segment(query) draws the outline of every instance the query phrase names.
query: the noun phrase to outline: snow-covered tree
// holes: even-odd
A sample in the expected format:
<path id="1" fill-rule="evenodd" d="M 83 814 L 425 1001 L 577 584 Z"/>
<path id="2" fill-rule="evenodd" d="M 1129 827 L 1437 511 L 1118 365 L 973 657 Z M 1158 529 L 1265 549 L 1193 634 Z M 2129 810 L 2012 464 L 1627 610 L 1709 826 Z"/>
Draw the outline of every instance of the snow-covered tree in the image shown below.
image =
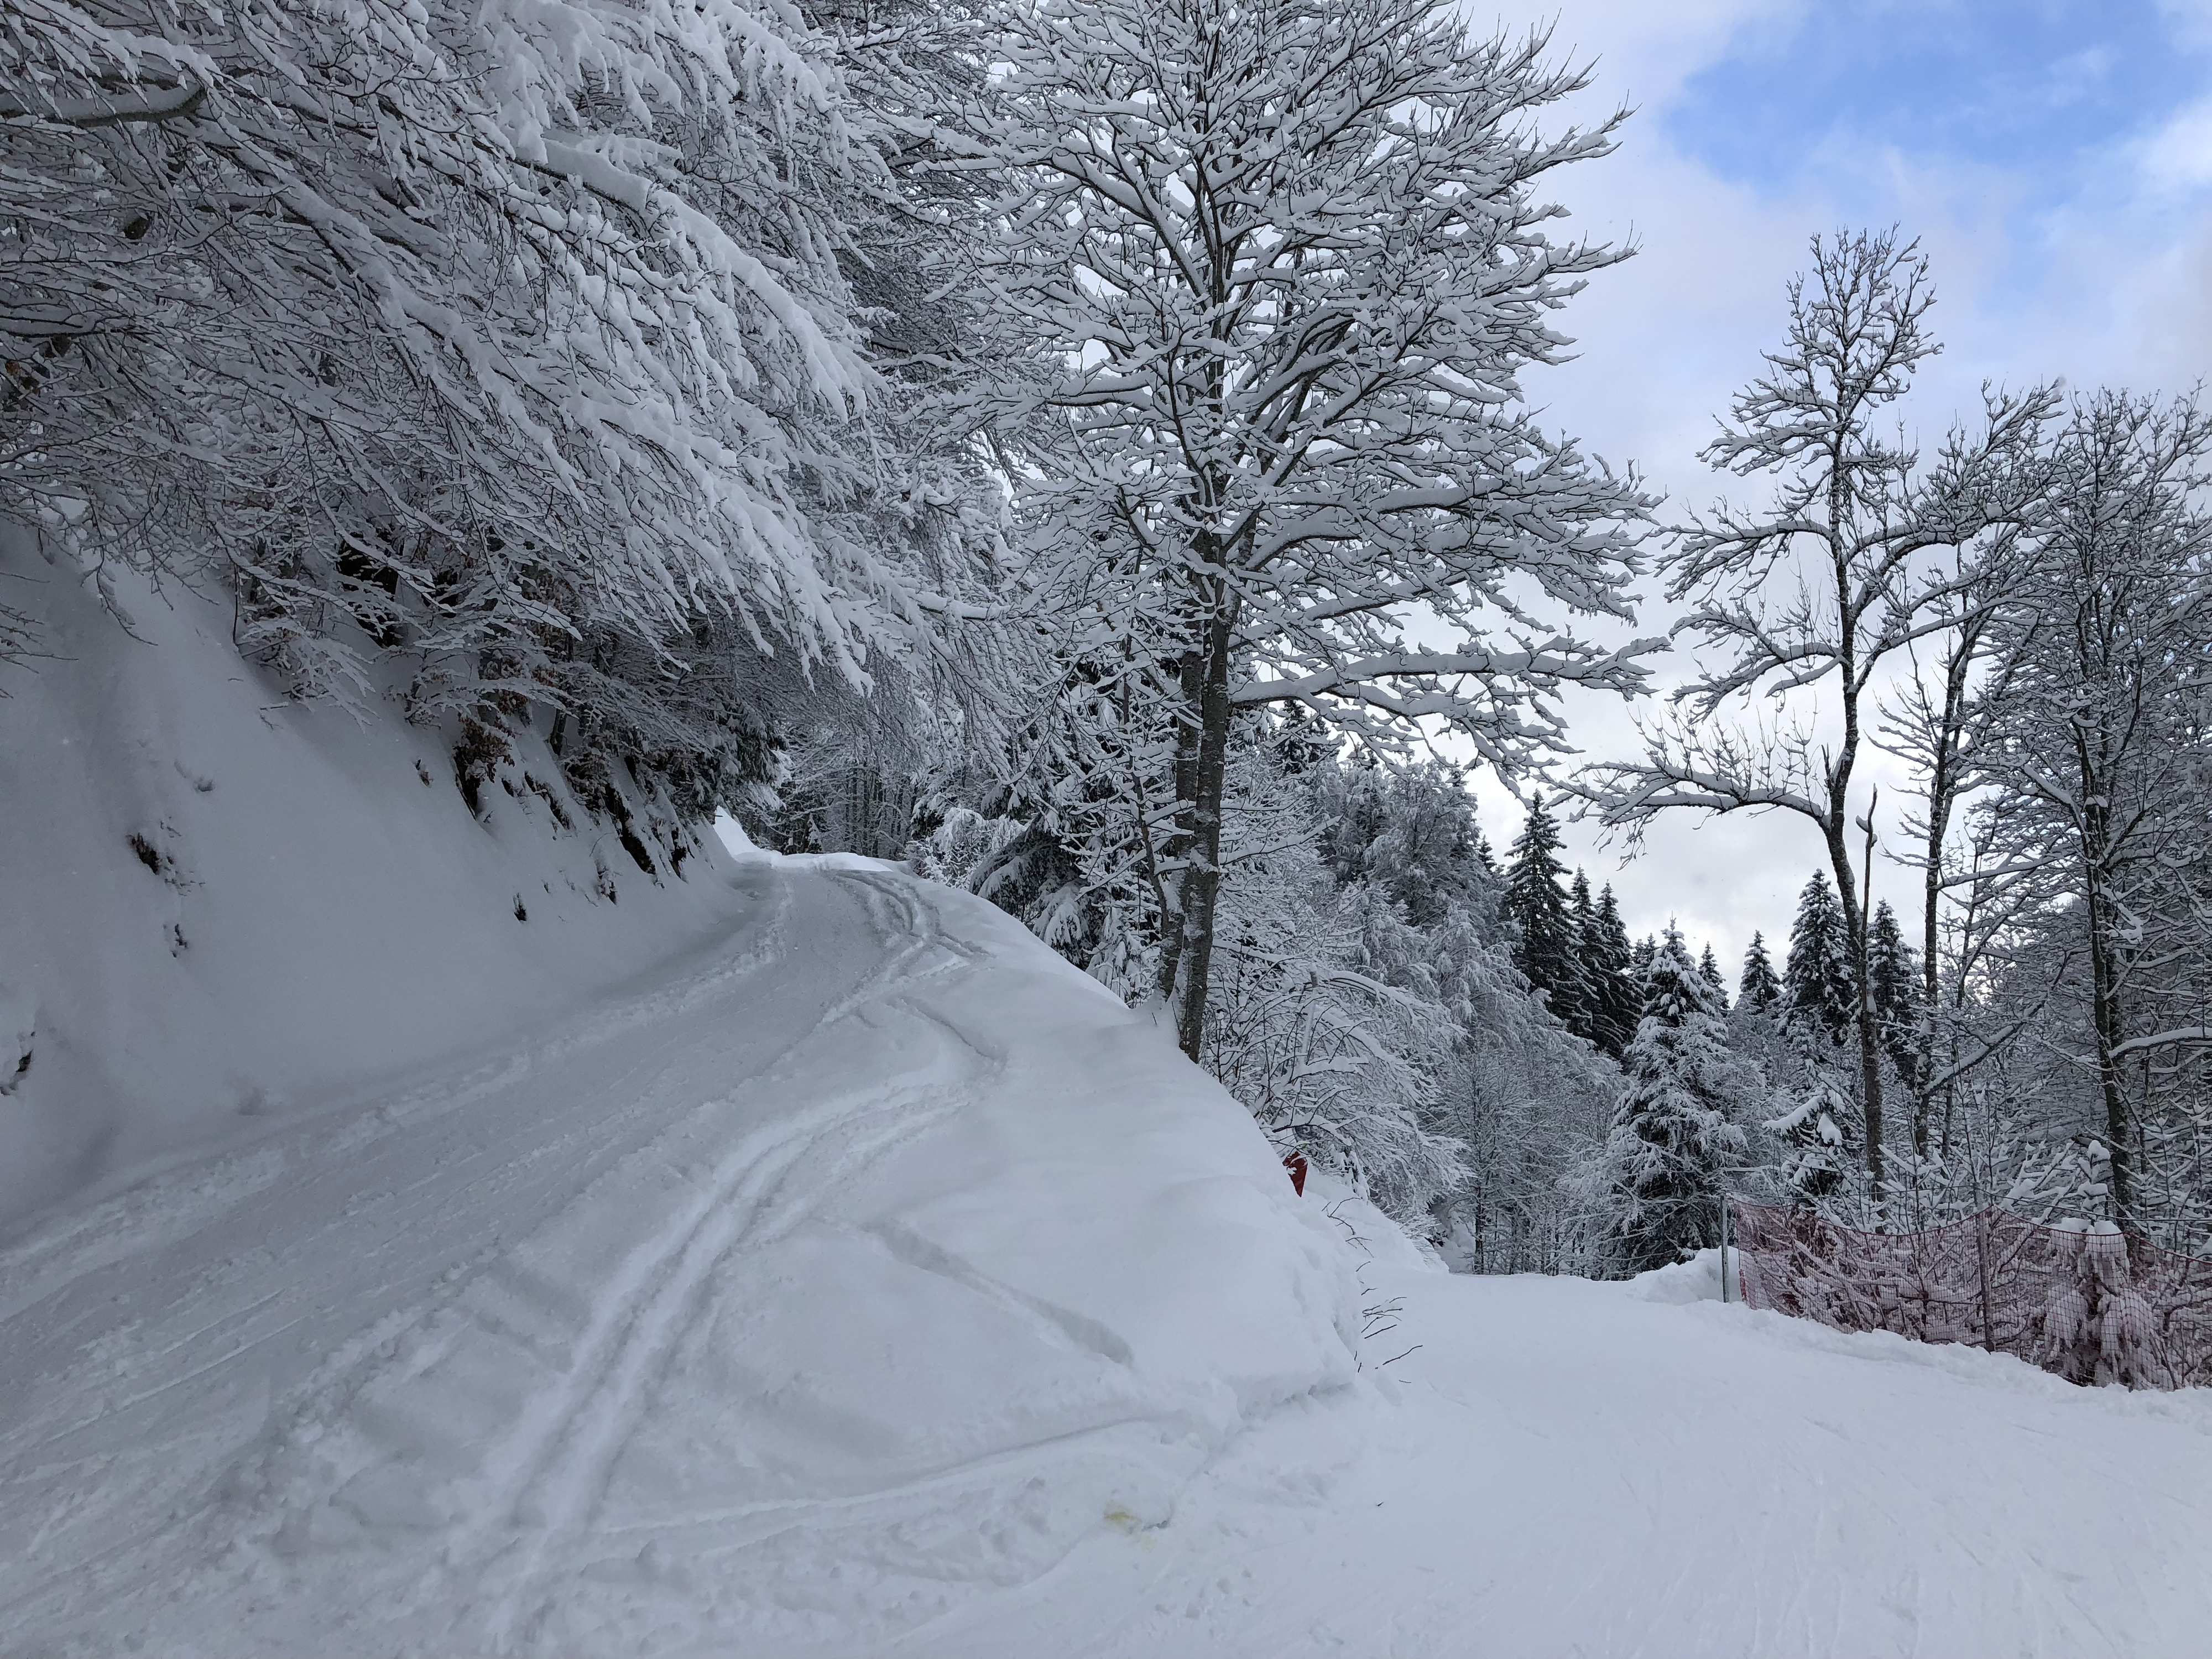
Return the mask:
<path id="1" fill-rule="evenodd" d="M 1551 314 L 1617 252 L 1551 237 L 1546 176 L 1609 149 L 1612 127 L 1540 135 L 1534 119 L 1585 82 L 1547 63 L 1545 41 L 1475 39 L 1451 10 L 1414 0 L 1346 7 L 1316 0 L 1042 0 L 987 11 L 993 81 L 948 141 L 976 172 L 1004 181 L 968 279 L 993 322 L 995 374 L 964 405 L 1009 459 L 1032 611 L 1059 620 L 1068 690 L 1113 712 L 1115 741 L 1090 785 L 1119 793 L 1122 821 L 1110 836 L 1139 866 L 1156 985 L 1170 999 L 1186 1051 L 1201 1054 L 1226 849 L 1224 800 L 1239 720 L 1290 708 L 1384 750 L 1401 747 L 1418 720 L 1455 727 L 1488 763 L 1517 769 L 1559 743 L 1554 691 L 1569 683 L 1628 692 L 1641 682 L 1633 657 L 1577 640 L 1555 612 L 1626 618 L 1638 491 L 1536 426 L 1520 404 L 1519 372 L 1564 350 Z"/>
<path id="2" fill-rule="evenodd" d="M 2059 1224 L 2059 1254 L 2039 1320 L 2040 1363 L 2076 1384 L 2172 1388 L 2175 1380 L 2157 1351 L 2158 1321 L 2149 1301 L 2136 1285 L 2127 1239 L 2119 1224 L 2110 1219 L 2087 1220 L 2075 1217 Z"/>
<path id="3" fill-rule="evenodd" d="M 1585 1242 L 1559 1188 L 1560 1178 L 1600 1136 L 1610 1069 L 1560 1029 L 1511 964 L 1497 878 L 1481 858 L 1472 799 L 1457 770 L 1437 763 L 1404 770 L 1324 759 L 1309 767 L 1324 859 L 1348 898 L 1363 886 L 1409 925 L 1399 931 L 1382 925 L 1372 896 L 1364 902 L 1374 926 L 1366 960 L 1389 983 L 1450 1007 L 1455 1024 L 1449 1057 L 1431 1059 L 1437 1086 L 1419 1115 L 1423 1128 L 1453 1142 L 1462 1172 L 1430 1200 L 1429 1224 L 1473 1271 L 1554 1271 L 1583 1265 Z"/>
<path id="4" fill-rule="evenodd" d="M 1762 1014 L 1774 1011 L 1783 998 L 1783 987 L 1772 967 L 1761 933 L 1755 931 L 1747 953 L 1739 983 L 1738 996 L 1739 1006 Z"/>
<path id="5" fill-rule="evenodd" d="M 1702 639 L 1717 653 L 1680 696 L 1689 708 L 1638 763 L 1595 769 L 1582 787 L 1611 825 L 1636 826 L 1669 809 L 1692 808 L 1719 814 L 1780 810 L 1805 819 L 1821 838 L 1839 902 L 1845 956 L 1855 986 L 1867 983 L 1863 904 L 1852 857 L 1858 816 L 1852 791 L 1864 733 L 1863 704 L 1887 664 L 1929 625 L 1929 609 L 1954 576 L 1940 555 L 2017 526 L 2035 500 L 2034 445 L 2054 395 L 1987 392 L 1981 421 L 1948 435 L 1931 464 L 1876 427 L 1937 346 L 1925 325 L 1933 295 L 1924 257 L 1892 235 L 1860 233 L 1814 242 L 1811 271 L 1790 284 L 1790 332 L 1704 453 L 1716 470 L 1777 478 L 1773 502 L 1763 514 L 1723 506 L 1679 532 L 1670 556 L 1670 596 L 1691 607 L 1676 630 Z M 1874 1188 L 1881 1189 L 1882 1046 L 1870 999 L 1855 1009 L 1865 1154 Z M 1768 707 L 1770 693 L 1805 717 L 1772 727 L 1731 723 L 1733 710 Z"/>
<path id="6" fill-rule="evenodd" d="M 1580 1024 L 1586 996 L 1579 939 L 1568 897 L 1559 887 L 1564 868 L 1558 855 L 1561 842 L 1557 822 L 1540 800 L 1531 804 L 1522 830 L 1513 844 L 1507 865 L 1504 912 L 1514 932 L 1514 963 L 1534 988 L 1547 995 L 1553 1015 L 1571 1030 Z"/>
<path id="7" fill-rule="evenodd" d="M 1580 930 L 1578 946 L 1586 990 L 1589 1038 L 1604 1053 L 1617 1060 L 1632 1038 L 1642 1012 L 1642 994 L 1634 975 L 1632 951 L 1613 889 L 1609 884 L 1601 890 L 1588 926 Z"/>
<path id="8" fill-rule="evenodd" d="M 1907 1087 L 1913 1087 L 1917 1060 L 1921 1004 L 1919 966 L 1905 939 L 1893 908 L 1887 900 L 1878 902 L 1870 926 L 1867 955 L 1872 1000 L 1886 1053 Z"/>
<path id="9" fill-rule="evenodd" d="M 1729 1010 L 1729 1001 L 1724 980 L 1712 946 L 1709 942 L 1703 948 L 1699 962 L 1700 970 L 1713 991 L 1719 1012 L 1725 1015 Z"/>
<path id="10" fill-rule="evenodd" d="M 2212 633 L 2212 520 L 2201 505 L 2212 466 L 2212 425 L 2195 405 L 2108 393 L 2077 403 L 2054 447 L 2047 501 L 1994 635 L 2004 690 L 1984 772 L 1997 789 L 1990 822 L 2002 834 L 2008 862 L 2063 872 L 2063 891 L 2049 924 L 2073 933 L 2087 962 L 2087 1072 L 2095 1079 L 2102 1139 L 2111 1150 L 2118 1219 L 2136 1223 L 2139 1116 L 2124 1066 L 2212 1045 L 2212 1024 L 2204 1018 L 2208 839 L 2204 805 L 2212 787 L 2203 734 L 2212 727 L 2212 688 L 2204 653 Z"/>
<path id="11" fill-rule="evenodd" d="M 1848 922 L 1825 873 L 1816 870 L 1802 892 L 1793 925 L 1783 981 L 1785 1021 L 1804 1041 L 1840 1044 L 1853 1028 L 1858 996 L 1848 942 Z"/>
<path id="12" fill-rule="evenodd" d="M 1364 754 L 1341 763 L 1331 754 L 1306 763 L 1322 830 L 1322 854 L 1339 884 L 1370 883 L 1382 888 L 1416 927 L 1430 927 L 1457 906 L 1495 933 L 1499 909 L 1498 882 L 1483 856 L 1473 802 L 1459 769 L 1439 761 L 1406 769 L 1379 766 Z"/>
<path id="13" fill-rule="evenodd" d="M 1759 1091 L 1758 1077 L 1732 1052 L 1712 988 L 1670 925 L 1657 946 L 1647 979 L 1647 1011 L 1622 1060 L 1626 1078 L 1604 1147 L 1581 1183 L 1603 1218 L 1607 1255 L 1614 1270 L 1631 1274 L 1676 1261 L 1719 1241 L 1720 1203 L 1743 1158 L 1747 1142 L 1740 1116 Z"/>
<path id="14" fill-rule="evenodd" d="M 389 691 L 411 716 L 454 731 L 456 778 L 471 797 L 502 769 L 519 735 L 550 741 L 576 802 L 624 820 L 624 843 L 651 861 L 628 815 L 696 820 L 772 772 L 778 702 L 809 699 L 809 677 L 864 689 L 874 653 L 910 641 L 921 613 L 873 530 L 885 515 L 869 419 L 875 391 L 841 263 L 875 179 L 818 40 L 773 0 L 478 8 L 451 0 L 364 0 L 358 5 L 60 1 L 9 9 L 0 50 L 0 508 L 111 594 L 116 570 L 229 585 L 241 649 L 283 672 L 295 690 L 369 704 Z"/>
<path id="15" fill-rule="evenodd" d="M 1806 1080 L 1796 1103 L 1778 1117 L 1765 1121 L 1763 1128 L 1784 1139 L 1784 1151 L 1776 1182 L 1793 1202 L 1818 1207 L 1844 1188 L 1852 1172 L 1858 1118 L 1844 1078 L 1831 1060 L 1815 1058 L 1806 1067 Z"/>

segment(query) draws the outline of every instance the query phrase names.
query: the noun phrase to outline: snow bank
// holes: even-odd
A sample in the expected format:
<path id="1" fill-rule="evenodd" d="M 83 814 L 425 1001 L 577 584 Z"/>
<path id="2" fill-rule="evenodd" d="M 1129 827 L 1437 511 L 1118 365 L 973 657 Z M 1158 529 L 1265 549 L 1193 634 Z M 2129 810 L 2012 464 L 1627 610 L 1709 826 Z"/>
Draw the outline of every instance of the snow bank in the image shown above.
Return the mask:
<path id="1" fill-rule="evenodd" d="M 1300 1201 L 1250 1118 L 1155 1030 L 987 904 L 861 860 L 746 858 L 722 868 L 713 941 L 592 1006 L 368 1100 L 264 1126 L 259 1136 L 54 1210 L 0 1251 L 0 1591 L 11 1646 L 38 1651 L 311 1652 L 863 1652 L 991 1589 L 1030 1584 L 1087 1535 L 1152 1536 L 1192 1476 L 1249 1426 L 1352 1382 L 1361 1296 L 1342 1233 L 1313 1200 Z"/>
<path id="2" fill-rule="evenodd" d="M 461 801 L 443 741 L 387 714 L 366 726 L 337 708 L 291 705 L 230 647 L 227 610 L 178 589 L 158 594 L 122 578 L 128 634 L 68 576 L 0 540 L 10 605 L 42 615 L 49 657 L 0 670 L 0 1222 L 163 1155 L 234 1136 L 272 1115 L 360 1095 L 366 1086 L 563 1015 L 727 925 L 734 909 L 725 884 L 643 871 L 616 836 L 568 802 L 550 755 L 525 762 L 578 830 L 556 825 L 549 800 L 487 789 L 481 823 Z"/>
<path id="3" fill-rule="evenodd" d="M 1450 1271 L 1441 1253 L 1425 1241 L 1414 1238 L 1343 1178 L 1319 1167 L 1312 1167 L 1307 1176 L 1304 1195 L 1336 1227 L 1358 1261 L 1415 1273 L 1443 1273 Z"/>
<path id="4" fill-rule="evenodd" d="M 1719 1267 L 1720 1252 L 1717 1247 L 1698 1251 L 1688 1260 L 1638 1274 L 1625 1282 L 1626 1292 L 1637 1299 L 1679 1305 L 1698 1302 L 1723 1300 Z M 1731 1298 L 1739 1295 L 1738 1267 L 1732 1248 L 1729 1291 Z"/>

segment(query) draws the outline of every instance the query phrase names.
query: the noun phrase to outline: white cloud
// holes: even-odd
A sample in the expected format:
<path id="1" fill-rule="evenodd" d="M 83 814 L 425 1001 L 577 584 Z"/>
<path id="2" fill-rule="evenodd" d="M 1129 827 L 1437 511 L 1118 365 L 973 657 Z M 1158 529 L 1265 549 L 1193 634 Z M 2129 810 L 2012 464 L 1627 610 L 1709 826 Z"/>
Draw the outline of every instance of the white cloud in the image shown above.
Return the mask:
<path id="1" fill-rule="evenodd" d="M 2154 130 L 2142 144 L 2136 157 L 2143 188 L 2154 196 L 2199 191 L 2212 185 L 2212 96 L 2188 106 Z"/>

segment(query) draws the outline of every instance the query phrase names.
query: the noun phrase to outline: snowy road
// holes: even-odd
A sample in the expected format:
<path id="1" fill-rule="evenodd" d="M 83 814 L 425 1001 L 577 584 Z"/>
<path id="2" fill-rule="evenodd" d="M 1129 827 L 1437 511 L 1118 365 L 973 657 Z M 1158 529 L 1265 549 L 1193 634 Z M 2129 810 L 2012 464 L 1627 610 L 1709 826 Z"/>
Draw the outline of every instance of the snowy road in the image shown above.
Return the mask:
<path id="1" fill-rule="evenodd" d="M 1826 1330 L 1713 1301 L 1656 1304 L 1624 1285 L 1377 1273 L 1376 1283 L 1407 1303 L 1398 1340 L 1424 1345 L 1397 1365 L 1390 1396 L 1361 1409 L 1328 1401 L 1289 1409 L 1245 1437 L 1185 1496 L 1172 1527 L 1135 1538 L 1099 1535 L 1016 1601 L 980 1607 L 893 1650 L 902 1656 L 1367 1656 L 1370 1659 L 1540 1659 L 1544 1656 L 1805 1656 L 2189 1659 L 2212 1652 L 2212 1398 L 2079 1390 L 2010 1359 Z"/>
<path id="2" fill-rule="evenodd" d="M 852 862 L 744 866 L 740 926 L 711 947 L 480 1063 L 286 1120 L 242 1120 L 240 1139 L 46 1216 L 0 1245 L 0 1650 L 13 1653 L 890 1653 L 914 1655 L 2192 1655 L 2212 1651 L 2212 1415 L 2204 1398 L 2088 1394 L 2007 1362 L 1576 1281 L 1455 1279 L 1378 1260 L 1367 1296 L 1405 1302 L 1387 1381 L 1350 1370 L 1358 1299 L 1338 1229 L 1290 1191 L 1250 1123 L 1151 1029 L 980 902 Z"/>
<path id="3" fill-rule="evenodd" d="M 58 1628 L 185 1554 L 252 1576 L 257 1530 L 278 1559 L 396 1528 L 450 1531 L 437 1575 L 465 1582 L 471 1624 L 495 1647 L 538 1617 L 636 1422 L 641 1391 L 684 1336 L 705 1273 L 732 1250 L 788 1229 L 814 1193 L 928 1122 L 932 1100 L 989 1061 L 925 1025 L 887 1037 L 880 1077 L 791 1114 L 769 1111 L 778 1061 L 868 996 L 880 1003 L 959 961 L 912 913 L 891 916 L 892 894 L 856 878 L 850 884 L 768 883 L 754 922 L 707 957 L 554 1041 L 143 1185 L 18 1245 L 5 1259 L 9 1432 L 0 1511 L 16 1628 Z M 227 1490 L 191 1523 L 204 1536 L 180 1541 L 173 1517 L 204 1504 L 211 1462 L 220 1462 Z M 811 936 L 813 974 L 783 973 L 794 927 Z M 536 1519 L 522 1549 L 495 1528 L 512 1512 Z M 750 1016 L 734 1041 L 722 1014 L 740 986 Z M 404 1604 L 439 1595 L 437 1585 L 387 1586 Z"/>

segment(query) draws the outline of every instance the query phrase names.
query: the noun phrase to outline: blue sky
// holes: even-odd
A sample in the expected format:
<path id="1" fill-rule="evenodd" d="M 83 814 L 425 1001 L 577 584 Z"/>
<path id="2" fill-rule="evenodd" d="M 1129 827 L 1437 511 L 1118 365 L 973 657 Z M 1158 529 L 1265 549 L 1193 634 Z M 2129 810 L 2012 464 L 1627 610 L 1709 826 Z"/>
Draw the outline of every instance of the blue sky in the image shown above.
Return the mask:
<path id="1" fill-rule="evenodd" d="M 1840 227 L 1897 225 L 1923 240 L 1940 295 L 1932 322 L 1947 350 L 1923 372 L 1905 417 L 1925 436 L 1973 408 L 1984 380 L 2181 391 L 2212 378 L 2212 0 L 1465 0 L 1471 17 L 1516 28 L 1553 23 L 1555 50 L 1595 64 L 1595 84 L 1567 115 L 1586 121 L 1626 102 L 1636 108 L 1614 155 L 1561 174 L 1557 189 L 1579 233 L 1637 243 L 1638 256 L 1599 278 L 1559 319 L 1581 354 L 1567 368 L 1532 373 L 1528 389 L 1550 422 L 1616 464 L 1632 462 L 1668 497 L 1674 520 L 1725 493 L 1744 501 L 1753 486 L 1715 477 L 1696 458 L 1718 413 L 1781 334 L 1788 277 L 1804 264 L 1808 238 Z M 1735 961 L 1753 928 L 1785 934 L 1796 893 L 1822 854 L 1812 830 L 1796 820 L 1682 817 L 1653 832 L 1632 876 L 1588 828 L 1570 830 L 1570 852 L 1620 888 L 1633 928 L 1656 928 L 1671 916 Z M 1632 711 L 1598 701 L 1574 708 L 1576 742 L 1594 758 L 1625 756 L 1638 747 Z M 1502 792 L 1486 788 L 1486 822 L 1495 841 L 1509 841 L 1519 813 Z M 1904 781 L 1877 758 L 1864 771 L 1892 812 Z M 1915 884 L 1893 868 L 1875 886 L 1903 906 Z M 1672 617 L 1654 604 L 1637 632 L 1662 634 Z M 1661 661 L 1662 677 L 1680 677 L 1686 664 Z"/>
<path id="2" fill-rule="evenodd" d="M 2182 14 L 2143 0 L 2027 0 L 2023 3 L 1898 3 L 1896 0 L 1838 0 L 1746 28 L 1720 57 L 1686 78 L 1662 119 L 1675 145 L 1722 177 L 1778 189 L 1808 168 L 1844 172 L 1844 157 L 1879 147 L 1919 157 L 1946 156 L 2020 174 L 2037 196 L 2069 197 L 2089 179 L 2099 155 L 2204 90 L 2200 45 Z"/>

